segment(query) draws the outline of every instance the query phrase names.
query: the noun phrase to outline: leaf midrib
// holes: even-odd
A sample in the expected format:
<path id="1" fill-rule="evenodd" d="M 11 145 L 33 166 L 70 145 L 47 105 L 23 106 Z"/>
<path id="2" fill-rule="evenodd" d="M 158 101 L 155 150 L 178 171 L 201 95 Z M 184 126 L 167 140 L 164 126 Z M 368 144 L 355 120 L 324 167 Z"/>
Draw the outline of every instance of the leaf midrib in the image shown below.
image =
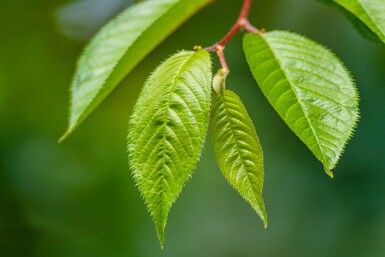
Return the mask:
<path id="1" fill-rule="evenodd" d="M 281 67 L 285 67 L 284 66 L 281 61 L 277 56 L 275 52 L 272 48 L 269 43 L 263 35 L 261 37 L 265 42 L 268 47 L 275 58 L 278 64 L 286 79 L 289 83 L 290 87 L 294 94 L 299 104 L 309 126 L 317 143 L 317 145 L 321 153 L 325 166 L 329 166 L 329 165 L 325 157 L 325 155 L 321 147 L 321 145 L 314 127 L 313 126 L 310 120 L 310 119 L 305 111 L 303 104 L 300 99 L 296 91 L 293 87 L 292 81 L 290 79 L 288 75 L 284 69 Z"/>
<path id="2" fill-rule="evenodd" d="M 184 69 L 190 62 L 193 58 L 196 53 L 190 55 L 183 65 L 182 64 L 175 76 L 171 85 L 168 98 L 166 105 L 164 109 L 164 113 L 162 116 L 163 125 L 162 126 L 163 133 L 162 134 L 162 143 L 160 144 L 162 155 L 162 166 L 164 166 L 165 158 L 165 154 L 164 154 L 166 142 L 167 141 L 166 137 L 167 131 L 167 121 L 169 120 L 168 115 L 168 111 L 170 108 L 170 104 L 172 95 L 177 83 L 177 81 Z M 167 200 L 165 200 L 166 194 L 165 196 L 164 191 L 165 183 L 168 183 L 167 182 L 164 178 L 165 173 L 163 167 L 161 171 L 162 182 L 162 186 L 161 191 L 163 192 L 162 195 L 161 199 L 162 205 L 162 221 L 164 220 L 163 215 L 167 216 L 167 208 L 164 203 L 165 201 L 167 204 Z M 161 224 L 162 226 L 162 230 L 163 228 L 163 224 Z"/>
<path id="3" fill-rule="evenodd" d="M 230 132 L 232 135 L 232 136 L 234 139 L 237 151 L 239 152 L 239 154 L 241 161 L 242 165 L 244 168 L 248 181 L 252 188 L 254 192 L 254 194 L 259 195 L 259 194 L 258 190 L 256 190 L 250 178 L 249 172 L 247 172 L 247 167 L 244 162 L 243 153 L 240 148 L 239 145 L 238 141 L 240 141 L 234 132 L 235 129 L 234 129 L 231 118 L 230 119 L 230 114 L 228 110 L 229 107 L 227 107 L 226 100 L 226 96 L 227 95 L 223 94 L 223 102 L 226 113 L 226 117 L 228 118 L 228 122 L 230 126 Z M 256 202 L 258 202 L 258 197 L 255 197 L 254 195 Z M 263 213 L 262 209 L 260 208 L 259 208 L 261 211 Z"/>

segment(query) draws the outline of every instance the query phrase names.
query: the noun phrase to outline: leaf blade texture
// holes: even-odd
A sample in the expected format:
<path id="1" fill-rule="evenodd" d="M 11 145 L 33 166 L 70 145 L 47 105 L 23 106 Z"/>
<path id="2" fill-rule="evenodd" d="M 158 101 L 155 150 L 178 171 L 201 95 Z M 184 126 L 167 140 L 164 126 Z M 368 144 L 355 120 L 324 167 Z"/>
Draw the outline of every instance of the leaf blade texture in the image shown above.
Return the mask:
<path id="1" fill-rule="evenodd" d="M 181 192 L 183 186 L 191 175 L 199 158 L 207 131 L 211 98 L 211 61 L 209 53 L 203 49 L 197 52 L 183 51 L 172 56 L 159 66 L 146 82 L 135 107 L 129 123 L 128 146 L 130 165 L 135 181 L 145 200 L 156 227 L 158 237 L 162 247 L 164 243 L 164 231 L 169 211 L 173 203 Z"/>
<path id="2" fill-rule="evenodd" d="M 385 44 L 385 1 L 381 0 L 321 0 L 324 2 L 331 4 L 337 5 L 341 9 L 349 13 L 355 17 L 361 22 Z M 351 18 L 347 15 L 349 19 L 351 19 L 357 28 L 366 36 L 370 39 L 373 38 L 365 32 L 364 26 L 356 23 L 358 22 Z"/>
<path id="3" fill-rule="evenodd" d="M 269 102 L 294 133 L 302 140 L 324 166 L 324 171 L 333 178 L 332 170 L 336 165 L 348 141 L 353 133 L 359 117 L 358 106 L 358 93 L 352 78 L 350 74 L 339 59 L 330 51 L 317 43 L 305 37 L 292 33 L 280 31 L 273 31 L 261 35 L 249 34 L 244 37 L 244 47 L 245 55 L 254 77 Z"/>
<path id="4" fill-rule="evenodd" d="M 267 216 L 262 195 L 264 175 L 263 166 L 263 152 L 253 124 L 249 116 L 245 107 L 239 97 L 233 92 L 229 90 L 225 90 L 215 97 L 212 109 L 211 132 L 216 159 L 223 174 L 227 180 L 253 208 L 261 218 L 266 228 L 267 225 Z"/>
<path id="5" fill-rule="evenodd" d="M 94 110 L 128 73 L 150 52 L 162 41 L 188 18 L 203 6 L 212 0 L 199 0 L 195 1 L 185 0 L 148 0 L 129 7 L 119 15 L 104 26 L 91 40 L 78 60 L 77 67 L 71 86 L 70 112 L 68 129 L 61 139 L 62 140 L 71 134 L 80 124 L 83 120 L 91 114 Z"/>

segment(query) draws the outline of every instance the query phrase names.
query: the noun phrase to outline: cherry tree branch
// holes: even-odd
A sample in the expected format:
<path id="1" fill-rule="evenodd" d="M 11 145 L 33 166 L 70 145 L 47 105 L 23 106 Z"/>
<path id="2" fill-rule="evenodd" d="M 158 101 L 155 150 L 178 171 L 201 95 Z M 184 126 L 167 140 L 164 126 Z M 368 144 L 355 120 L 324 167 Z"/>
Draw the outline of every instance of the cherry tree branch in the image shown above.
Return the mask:
<path id="1" fill-rule="evenodd" d="M 225 59 L 224 52 L 225 45 L 230 41 L 239 30 L 243 29 L 252 33 L 262 34 L 265 31 L 260 31 L 249 23 L 248 18 L 249 13 L 251 5 L 251 0 L 244 0 L 242 8 L 239 17 L 235 23 L 224 37 L 219 41 L 213 45 L 204 49 L 210 52 L 216 52 L 220 61 L 222 67 L 223 73 L 224 71 L 223 78 L 225 79 L 230 72 Z"/>
<path id="2" fill-rule="evenodd" d="M 205 49 L 210 52 L 216 52 L 218 47 L 218 46 L 223 47 L 229 42 L 240 29 L 244 29 L 250 32 L 255 33 L 263 33 L 257 29 L 250 24 L 247 19 L 248 17 L 251 4 L 251 0 L 244 0 L 242 8 L 239 16 L 237 20 L 226 35 L 218 42 L 211 46 L 206 48 Z"/>

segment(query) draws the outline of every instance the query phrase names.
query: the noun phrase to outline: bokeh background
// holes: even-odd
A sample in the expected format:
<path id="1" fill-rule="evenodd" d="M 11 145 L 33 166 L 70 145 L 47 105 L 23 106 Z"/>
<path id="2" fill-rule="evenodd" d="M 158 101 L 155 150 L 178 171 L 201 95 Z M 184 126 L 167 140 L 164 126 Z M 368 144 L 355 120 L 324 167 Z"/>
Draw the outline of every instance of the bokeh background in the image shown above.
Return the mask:
<path id="1" fill-rule="evenodd" d="M 61 144 L 56 142 L 67 126 L 68 89 L 78 55 L 89 37 L 105 22 L 134 1 L 127 0 L 19 0 L 1 0 L 0 7 L 0 250 L 0 257 L 154 257 L 158 256 L 179 257 L 275 257 L 279 256 L 292 257 L 385 257 L 385 46 L 372 43 L 362 38 L 345 17 L 332 8 L 312 0 L 254 0 L 250 21 L 260 28 L 290 30 L 309 36 L 334 50 L 354 74 L 361 94 L 361 119 L 354 137 L 349 143 L 332 180 L 323 172 L 322 166 L 288 128 L 269 105 L 251 76 L 241 48 L 241 34 L 234 38 L 225 50 L 231 72 L 226 85 L 242 97 L 256 126 L 265 154 L 265 178 L 264 196 L 269 216 L 269 228 L 265 230 L 259 218 L 223 178 L 215 162 L 209 138 L 198 167 L 171 211 L 166 231 L 165 251 L 160 249 L 152 221 L 130 175 L 127 163 L 126 144 L 127 121 L 144 79 L 158 63 L 179 49 L 190 49 L 197 44 L 208 46 L 220 39 L 237 18 L 241 0 L 218 0 L 197 14 L 163 43 L 140 64 L 68 140 Z"/>

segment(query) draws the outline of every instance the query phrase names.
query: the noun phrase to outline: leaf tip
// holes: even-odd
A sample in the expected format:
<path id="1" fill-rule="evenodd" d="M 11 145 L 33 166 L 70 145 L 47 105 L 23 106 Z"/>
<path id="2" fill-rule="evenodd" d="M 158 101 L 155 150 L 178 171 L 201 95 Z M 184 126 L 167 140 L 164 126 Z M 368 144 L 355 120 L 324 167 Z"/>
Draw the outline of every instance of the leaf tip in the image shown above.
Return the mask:
<path id="1" fill-rule="evenodd" d="M 263 211 L 262 215 L 260 215 L 263 222 L 264 228 L 266 229 L 268 225 L 268 221 L 267 214 L 264 208 L 264 205 L 263 207 Z"/>
<path id="2" fill-rule="evenodd" d="M 163 228 L 158 228 L 157 226 L 156 231 L 157 229 L 157 235 L 160 245 L 160 246 L 163 251 L 164 247 L 164 228 L 162 229 Z"/>
<path id="3" fill-rule="evenodd" d="M 264 205 L 263 201 L 259 203 L 252 209 L 254 209 L 261 219 L 263 223 L 265 229 L 267 228 L 268 224 L 268 220 L 267 213 L 265 209 L 265 205 Z"/>
<path id="4" fill-rule="evenodd" d="M 73 132 L 71 131 L 73 130 L 69 129 L 58 139 L 58 143 L 61 143 L 68 138 L 68 136 Z"/>
<path id="5" fill-rule="evenodd" d="M 333 173 L 328 167 L 324 166 L 324 169 L 326 173 L 329 177 L 333 179 L 334 178 L 334 174 Z"/>
<path id="6" fill-rule="evenodd" d="M 267 229 L 268 224 L 268 220 L 266 210 L 265 212 L 264 203 L 262 206 L 258 205 L 253 209 L 257 212 L 257 213 L 261 219 L 263 223 L 264 228 Z"/>
<path id="7" fill-rule="evenodd" d="M 159 242 L 161 243 L 160 244 L 161 250 L 164 250 L 164 240 Z"/>
<path id="8" fill-rule="evenodd" d="M 59 138 L 58 143 L 61 143 L 65 140 L 72 134 L 77 127 L 77 126 L 72 124 L 71 122 L 64 134 Z"/>

